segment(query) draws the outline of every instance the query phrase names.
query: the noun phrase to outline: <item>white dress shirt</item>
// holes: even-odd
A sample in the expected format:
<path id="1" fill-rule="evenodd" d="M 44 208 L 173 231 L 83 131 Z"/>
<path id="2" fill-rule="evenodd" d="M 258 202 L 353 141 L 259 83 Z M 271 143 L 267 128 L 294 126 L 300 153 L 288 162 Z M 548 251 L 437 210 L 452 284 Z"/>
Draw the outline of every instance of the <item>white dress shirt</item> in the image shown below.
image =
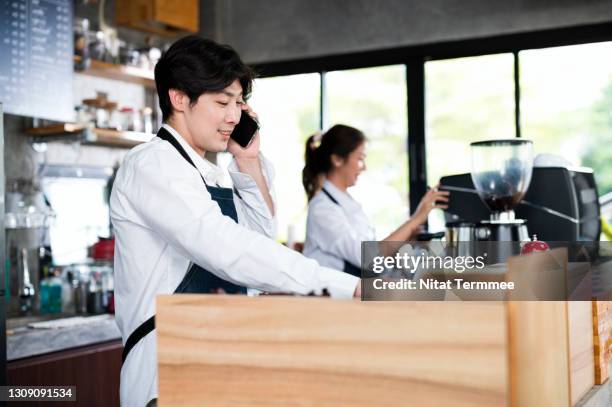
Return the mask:
<path id="1" fill-rule="evenodd" d="M 322 190 L 318 191 L 309 203 L 308 209 L 306 237 L 303 254 L 314 259 L 323 266 L 343 270 L 345 260 L 357 267 L 361 266 L 361 241 L 375 241 L 375 232 L 370 223 L 360 204 L 356 201 L 346 192 L 342 191 L 326 179 L 323 187 L 338 203 L 333 202 Z"/>
<path id="2" fill-rule="evenodd" d="M 155 295 L 173 293 L 186 274 L 191 261 L 224 279 L 240 285 L 267 291 L 289 291 L 302 294 L 327 288 L 333 297 L 351 298 L 358 280 L 338 271 L 327 269 L 266 237 L 273 235 L 274 221 L 254 180 L 247 174 L 239 173 L 235 161 L 230 166 L 230 176 L 241 197 L 234 196 L 239 220 L 239 226 L 229 217 L 223 216 L 217 203 L 212 200 L 202 181 L 201 175 L 209 185 L 214 186 L 221 175 L 220 169 L 197 154 L 171 126 L 163 125 L 183 147 L 198 169 L 190 165 L 171 144 L 157 137 L 151 141 L 136 147 L 128 153 L 116 176 L 111 197 L 111 216 L 116 236 L 114 279 L 115 283 L 116 320 L 125 343 L 130 334 L 142 323 L 155 313 Z M 131 351 L 122 368 L 120 397 L 122 406 L 141 407 L 158 395 L 157 382 L 156 334 L 154 330 L 141 340 Z M 262 159 L 266 181 L 271 184 L 272 172 L 269 163 Z"/>

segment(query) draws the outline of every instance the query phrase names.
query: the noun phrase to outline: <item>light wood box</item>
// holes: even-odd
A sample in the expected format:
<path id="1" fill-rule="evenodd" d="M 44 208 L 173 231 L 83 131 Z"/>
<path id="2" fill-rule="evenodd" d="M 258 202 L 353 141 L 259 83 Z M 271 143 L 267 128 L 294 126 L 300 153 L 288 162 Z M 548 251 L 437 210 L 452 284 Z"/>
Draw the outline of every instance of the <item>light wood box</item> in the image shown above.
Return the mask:
<path id="1" fill-rule="evenodd" d="M 571 406 L 593 386 L 591 311 L 590 302 L 366 302 L 320 298 L 177 295 L 157 297 L 157 326 L 160 406 L 242 405 L 363 406 Z"/>
<path id="2" fill-rule="evenodd" d="M 115 12 L 117 25 L 152 33 L 160 35 L 171 36 L 183 32 L 197 33 L 199 30 L 199 0 L 117 0 L 115 4 Z"/>

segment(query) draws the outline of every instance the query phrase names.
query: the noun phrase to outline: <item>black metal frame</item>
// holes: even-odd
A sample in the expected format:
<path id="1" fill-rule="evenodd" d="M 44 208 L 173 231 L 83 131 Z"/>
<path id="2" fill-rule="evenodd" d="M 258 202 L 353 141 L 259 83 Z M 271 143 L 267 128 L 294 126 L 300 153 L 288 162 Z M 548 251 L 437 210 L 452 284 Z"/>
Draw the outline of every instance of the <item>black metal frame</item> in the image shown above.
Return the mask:
<path id="1" fill-rule="evenodd" d="M 407 71 L 408 113 L 408 132 L 407 149 L 409 156 L 409 198 L 411 210 L 414 211 L 427 188 L 425 129 L 425 83 L 424 66 L 426 61 L 504 53 L 513 53 L 514 59 L 515 136 L 521 138 L 519 52 L 523 50 L 592 43 L 612 40 L 612 22 L 496 36 L 484 38 L 444 42 L 380 50 L 286 61 L 254 64 L 254 68 L 260 77 L 267 77 L 319 72 L 321 76 L 320 126 L 324 126 L 325 104 L 325 72 L 331 71 L 372 67 L 397 64 L 405 64 Z"/>
<path id="2" fill-rule="evenodd" d="M 513 52 L 514 70 L 514 90 L 515 112 L 515 125 L 516 137 L 519 138 L 521 137 L 520 107 L 520 67 L 519 54 L 518 50 Z"/>
<path id="3" fill-rule="evenodd" d="M 5 285 L 7 269 L 5 267 L 5 236 L 4 219 L 5 207 L 4 200 L 0 200 L 0 217 L 2 224 L 0 228 L 0 342 L 0 386 L 7 385 L 7 353 L 6 330 L 6 296 L 5 292 L 7 288 Z M 0 165 L 0 196 L 4 197 L 5 189 L 4 154 L 4 125 L 3 120 L 4 118 L 2 105 L 0 102 L 0 161 L 3 165 Z M 0 401 L 0 407 L 6 404 Z"/>
<path id="4" fill-rule="evenodd" d="M 425 62 L 423 58 L 415 58 L 406 64 L 406 74 L 408 109 L 408 133 L 407 142 L 408 146 L 409 178 L 409 200 L 411 214 L 415 211 L 421 198 L 425 193 L 427 189 L 427 175 L 425 131 L 426 126 L 425 117 Z"/>
<path id="5" fill-rule="evenodd" d="M 327 96 L 326 75 L 326 71 L 319 72 L 320 76 L 320 103 L 319 108 L 320 106 L 319 115 L 319 130 L 324 129 L 326 122 L 328 110 L 327 109 Z"/>

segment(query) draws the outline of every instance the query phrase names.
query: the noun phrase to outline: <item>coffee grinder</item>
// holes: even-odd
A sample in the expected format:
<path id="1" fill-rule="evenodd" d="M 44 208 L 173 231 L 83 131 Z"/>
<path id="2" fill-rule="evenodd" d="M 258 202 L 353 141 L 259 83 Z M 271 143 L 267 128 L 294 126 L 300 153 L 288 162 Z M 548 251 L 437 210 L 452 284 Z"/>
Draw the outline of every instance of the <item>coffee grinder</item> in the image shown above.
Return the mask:
<path id="1" fill-rule="evenodd" d="M 522 199 L 530 184 L 533 168 L 533 145 L 531 141 L 519 139 L 509 139 L 507 140 L 490 140 L 471 143 L 472 165 L 471 177 L 477 193 L 491 212 L 489 219 L 479 222 L 475 229 L 475 240 L 479 241 L 500 242 L 517 242 L 529 240 L 528 232 L 525 219 L 516 219 L 514 208 Z M 500 253 L 501 258 L 508 257 Z M 497 246 L 506 246 L 502 244 Z"/>

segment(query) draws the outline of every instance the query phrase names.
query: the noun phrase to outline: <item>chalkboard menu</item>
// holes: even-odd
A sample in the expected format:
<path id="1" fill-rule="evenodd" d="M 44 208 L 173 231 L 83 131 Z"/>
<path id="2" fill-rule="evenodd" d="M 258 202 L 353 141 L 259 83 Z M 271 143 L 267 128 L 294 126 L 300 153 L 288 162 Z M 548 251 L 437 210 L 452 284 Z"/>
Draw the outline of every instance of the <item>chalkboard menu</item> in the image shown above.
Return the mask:
<path id="1" fill-rule="evenodd" d="M 70 121 L 74 119 L 72 78 L 73 74 L 73 36 L 72 32 L 73 0 L 0 0 L 0 100 L 6 113 L 62 121 Z"/>

